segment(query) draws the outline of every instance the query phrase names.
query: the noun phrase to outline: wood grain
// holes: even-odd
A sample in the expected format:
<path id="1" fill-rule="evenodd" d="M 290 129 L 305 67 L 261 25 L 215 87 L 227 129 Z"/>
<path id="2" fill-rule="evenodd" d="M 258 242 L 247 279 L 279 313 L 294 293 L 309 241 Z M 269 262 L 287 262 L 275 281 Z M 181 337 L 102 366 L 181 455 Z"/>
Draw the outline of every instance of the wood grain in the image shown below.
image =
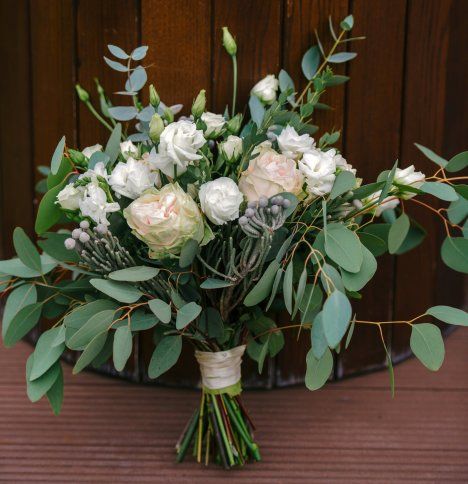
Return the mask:
<path id="1" fill-rule="evenodd" d="M 397 390 L 395 399 L 391 400 L 387 375 L 383 372 L 331 384 L 318 392 L 309 392 L 303 387 L 278 390 L 245 392 L 243 398 L 258 427 L 256 438 L 262 449 L 262 462 L 227 472 L 211 464 L 207 468 L 196 464 L 190 456 L 183 464 L 175 464 L 173 446 L 185 422 L 199 401 L 199 392 L 139 386 L 87 373 L 72 377 L 70 368 L 65 365 L 65 399 L 63 413 L 58 417 L 53 417 L 46 401 L 30 404 L 25 393 L 24 365 L 31 348 L 23 342 L 10 351 L 0 347 L 0 482 L 90 482 L 94 483 L 127 482 L 213 483 L 227 480 L 231 483 L 278 483 L 301 482 L 315 483 L 468 482 L 468 417 L 466 411 L 468 348 L 468 332 L 461 329 L 448 338 L 446 362 L 438 373 L 429 372 L 415 359 L 395 367 Z"/>

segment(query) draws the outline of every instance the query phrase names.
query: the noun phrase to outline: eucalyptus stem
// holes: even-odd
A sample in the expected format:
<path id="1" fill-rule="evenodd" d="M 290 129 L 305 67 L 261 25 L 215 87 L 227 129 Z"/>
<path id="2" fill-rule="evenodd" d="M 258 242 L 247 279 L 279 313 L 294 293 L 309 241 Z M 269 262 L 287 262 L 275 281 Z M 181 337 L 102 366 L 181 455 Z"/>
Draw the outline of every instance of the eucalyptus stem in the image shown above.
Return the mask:
<path id="1" fill-rule="evenodd" d="M 233 93 L 232 108 L 231 117 L 234 117 L 236 113 L 236 107 L 237 91 L 238 75 L 237 60 L 237 56 L 232 54 L 231 59 L 232 57 L 233 69 Z"/>
<path id="2" fill-rule="evenodd" d="M 113 127 L 99 114 L 91 103 L 90 101 L 86 101 L 85 104 L 89 110 L 96 118 L 99 122 L 105 126 L 108 130 L 112 132 L 113 131 Z"/>

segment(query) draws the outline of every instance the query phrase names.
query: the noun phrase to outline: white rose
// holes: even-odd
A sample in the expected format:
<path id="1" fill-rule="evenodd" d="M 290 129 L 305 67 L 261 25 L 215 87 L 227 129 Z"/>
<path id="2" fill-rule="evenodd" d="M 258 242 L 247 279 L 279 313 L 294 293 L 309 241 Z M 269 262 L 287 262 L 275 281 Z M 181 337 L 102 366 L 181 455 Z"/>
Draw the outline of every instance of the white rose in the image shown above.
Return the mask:
<path id="1" fill-rule="evenodd" d="M 95 145 L 87 147 L 82 150 L 82 154 L 87 158 L 89 159 L 95 152 L 102 151 L 103 148 L 102 145 L 98 144 Z"/>
<path id="2" fill-rule="evenodd" d="M 238 159 L 242 153 L 243 147 L 243 143 L 242 138 L 238 137 L 239 136 L 230 135 L 224 142 L 219 145 L 220 150 L 226 159 L 232 162 Z"/>
<path id="3" fill-rule="evenodd" d="M 286 126 L 277 138 L 279 148 L 282 153 L 289 158 L 298 159 L 305 153 L 311 150 L 315 147 L 315 140 L 307 134 L 299 135 L 295 129 L 290 126 Z"/>
<path id="4" fill-rule="evenodd" d="M 120 150 L 125 159 L 127 159 L 130 157 L 137 157 L 138 153 L 138 148 L 129 140 L 130 141 L 125 141 L 120 143 Z"/>
<path id="5" fill-rule="evenodd" d="M 107 214 L 120 210 L 119 204 L 114 202 L 112 203 L 107 202 L 107 197 L 105 191 L 94 182 L 87 185 L 84 192 L 84 197 L 79 202 L 79 207 L 82 215 L 90 218 L 97 224 L 109 225 L 107 218 Z"/>
<path id="6" fill-rule="evenodd" d="M 381 215 L 383 211 L 395 208 L 400 203 L 398 198 L 394 196 L 388 196 L 378 205 L 374 209 L 373 211 L 377 217 Z M 381 189 L 363 200 L 364 205 L 366 205 L 377 202 L 381 194 Z"/>
<path id="7" fill-rule="evenodd" d="M 283 192 L 289 192 L 299 196 L 302 192 L 302 187 L 304 179 L 300 171 L 297 169 L 295 161 L 270 149 L 264 149 L 257 157 L 250 160 L 248 168 L 241 175 L 239 182 L 239 190 L 246 196 L 249 201 L 257 201 L 262 196 L 269 198 Z"/>
<path id="8" fill-rule="evenodd" d="M 119 194 L 131 199 L 136 199 L 146 190 L 155 186 L 159 182 L 158 172 L 151 170 L 149 164 L 141 160 L 136 160 L 129 157 L 126 163 L 120 162 L 116 165 L 109 178 L 109 184 L 114 191 Z"/>
<path id="9" fill-rule="evenodd" d="M 103 162 L 98 162 L 94 167 L 94 168 L 88 170 L 84 173 L 79 176 L 79 179 L 87 178 L 91 178 L 92 182 L 96 182 L 98 176 L 103 178 L 107 181 L 108 176 L 106 168 Z"/>
<path id="10" fill-rule="evenodd" d="M 425 181 L 425 175 L 421 172 L 416 172 L 413 164 L 405 169 L 397 168 L 395 174 L 394 179 L 394 183 L 401 185 L 410 186 L 414 188 L 419 188 Z M 405 199 L 410 199 L 417 194 L 410 192 L 405 192 L 401 197 Z"/>
<path id="11" fill-rule="evenodd" d="M 202 210 L 211 222 L 217 225 L 222 225 L 229 221 L 239 218 L 239 207 L 243 200 L 243 196 L 235 182 L 231 179 L 226 177 L 222 177 L 201 185 L 199 195 L 200 203 Z"/>
<path id="12" fill-rule="evenodd" d="M 67 184 L 58 194 L 56 203 L 60 205 L 63 209 L 72 210 L 77 210 L 79 207 L 79 201 L 83 198 L 84 192 L 84 187 L 76 187 L 72 184 Z"/>
<path id="13" fill-rule="evenodd" d="M 223 130 L 226 120 L 222 115 L 209 112 L 206 112 L 201 115 L 201 119 L 206 125 L 205 135 L 208 137 L 215 138 L 219 136 Z"/>
<path id="14" fill-rule="evenodd" d="M 182 174 L 187 170 L 187 166 L 203 157 L 196 152 L 206 143 L 206 141 L 201 130 L 197 130 L 195 123 L 187 120 L 183 120 L 169 124 L 160 135 L 160 142 L 157 154 L 152 151 L 151 159 L 155 166 L 168 176 L 171 177 Z"/>
<path id="15" fill-rule="evenodd" d="M 314 197 L 321 197 L 331 192 L 335 179 L 336 164 L 334 158 L 335 154 L 333 150 L 325 152 L 318 149 L 314 149 L 310 152 L 304 154 L 302 159 L 299 162 L 299 170 L 302 172 L 306 179 L 307 187 L 307 192 Z"/>
<path id="16" fill-rule="evenodd" d="M 336 165 L 337 170 L 338 168 L 344 171 L 348 171 L 356 175 L 356 170 L 351 164 L 347 163 L 346 159 L 340 154 L 335 154 L 334 156 L 334 160 Z M 332 149 L 331 148 L 330 152 L 334 152 L 336 153 L 336 150 Z"/>
<path id="17" fill-rule="evenodd" d="M 279 84 L 278 80 L 276 79 L 274 75 L 268 75 L 256 84 L 254 86 L 251 91 L 251 94 L 256 96 L 262 101 L 267 104 L 272 104 L 276 99 L 276 91 L 278 90 Z"/>

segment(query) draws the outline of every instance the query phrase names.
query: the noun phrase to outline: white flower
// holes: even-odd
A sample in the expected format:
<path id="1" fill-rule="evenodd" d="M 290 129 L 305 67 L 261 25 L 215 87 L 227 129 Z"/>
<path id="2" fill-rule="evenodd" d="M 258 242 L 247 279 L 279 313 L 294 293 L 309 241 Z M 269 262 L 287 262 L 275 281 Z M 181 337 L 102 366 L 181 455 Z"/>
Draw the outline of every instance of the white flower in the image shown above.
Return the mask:
<path id="1" fill-rule="evenodd" d="M 187 120 L 173 122 L 167 126 L 161 134 L 160 141 L 157 154 L 152 151 L 152 163 L 165 174 L 170 177 L 184 173 L 187 169 L 187 166 L 203 157 L 196 152 L 206 143 L 206 141 L 201 130 L 197 130 L 195 123 Z"/>
<path id="2" fill-rule="evenodd" d="M 136 160 L 130 157 L 126 163 L 120 162 L 116 165 L 109 178 L 109 184 L 114 191 L 119 194 L 131 199 L 136 199 L 146 190 L 153 187 L 159 183 L 158 171 L 151 171 L 149 164 L 142 160 Z"/>
<path id="3" fill-rule="evenodd" d="M 97 162 L 93 169 L 89 169 L 84 173 L 79 176 L 79 179 L 87 178 L 91 178 L 92 182 L 97 182 L 97 178 L 98 176 L 104 178 L 106 181 L 108 177 L 107 171 L 103 162 Z"/>
<path id="4" fill-rule="evenodd" d="M 58 193 L 56 202 L 64 209 L 71 210 L 77 210 L 79 207 L 79 202 L 83 197 L 84 191 L 84 187 L 76 187 L 72 184 L 68 184 Z"/>
<path id="5" fill-rule="evenodd" d="M 205 133 L 206 137 L 210 137 L 215 138 L 220 135 L 223 129 L 226 122 L 225 118 L 222 115 L 209 112 L 206 112 L 201 115 L 201 120 L 206 124 L 206 128 Z"/>
<path id="6" fill-rule="evenodd" d="M 334 159 L 336 166 L 337 170 L 338 168 L 344 171 L 348 171 L 356 175 L 356 170 L 351 164 L 347 163 L 346 159 L 340 154 L 336 154 L 334 155 Z M 332 149 L 328 151 L 336 153 L 336 150 Z"/>
<path id="7" fill-rule="evenodd" d="M 242 138 L 233 135 L 229 135 L 225 141 L 218 146 L 220 150 L 226 159 L 232 162 L 237 160 L 242 153 L 243 145 Z"/>
<path id="8" fill-rule="evenodd" d="M 91 183 L 86 186 L 83 198 L 79 202 L 79 207 L 82 215 L 90 218 L 97 224 L 109 225 L 106 214 L 118 211 L 120 208 L 119 204 L 114 202 L 112 203 L 107 202 L 107 197 L 105 191 L 95 183 Z"/>
<path id="9" fill-rule="evenodd" d="M 127 159 L 130 157 L 137 157 L 138 153 L 138 148 L 129 140 L 130 141 L 125 141 L 120 143 L 120 150 L 125 159 Z"/>
<path id="10" fill-rule="evenodd" d="M 286 126 L 277 138 L 279 148 L 282 153 L 289 158 L 298 159 L 305 153 L 311 150 L 315 147 L 315 140 L 307 134 L 299 135 L 295 129 L 290 126 Z"/>
<path id="11" fill-rule="evenodd" d="M 82 150 L 82 154 L 87 158 L 89 159 L 95 152 L 102 151 L 103 148 L 102 145 L 98 144 L 95 145 L 87 147 Z"/>
<path id="12" fill-rule="evenodd" d="M 299 162 L 299 169 L 303 174 L 305 176 L 307 185 L 307 192 L 314 197 L 321 197 L 331 192 L 335 179 L 336 164 L 335 161 L 335 153 L 333 149 L 326 152 L 314 148 L 312 151 L 304 154 L 302 159 Z"/>
<path id="13" fill-rule="evenodd" d="M 378 205 L 374 209 L 373 211 L 377 217 L 381 215 L 383 211 L 395 208 L 399 203 L 399 199 L 394 196 L 388 196 Z M 381 189 L 363 200 L 364 205 L 366 205 L 377 202 L 381 194 Z"/>
<path id="14" fill-rule="evenodd" d="M 222 177 L 201 185 L 199 195 L 200 203 L 202 210 L 211 222 L 217 225 L 222 225 L 229 221 L 239 218 L 239 207 L 243 200 L 243 196 L 235 182 L 231 179 L 226 177 Z"/>
<path id="15" fill-rule="evenodd" d="M 416 172 L 413 164 L 405 169 L 397 168 L 395 174 L 394 179 L 394 183 L 401 185 L 410 186 L 414 188 L 419 188 L 425 181 L 425 175 L 421 172 Z M 404 192 L 401 198 L 410 199 L 417 194 L 410 192 Z"/>
<path id="16" fill-rule="evenodd" d="M 276 79 L 274 75 L 268 75 L 253 86 L 251 94 L 256 96 L 262 101 L 267 104 L 272 104 L 276 99 L 276 91 L 278 90 L 279 84 L 278 80 Z"/>

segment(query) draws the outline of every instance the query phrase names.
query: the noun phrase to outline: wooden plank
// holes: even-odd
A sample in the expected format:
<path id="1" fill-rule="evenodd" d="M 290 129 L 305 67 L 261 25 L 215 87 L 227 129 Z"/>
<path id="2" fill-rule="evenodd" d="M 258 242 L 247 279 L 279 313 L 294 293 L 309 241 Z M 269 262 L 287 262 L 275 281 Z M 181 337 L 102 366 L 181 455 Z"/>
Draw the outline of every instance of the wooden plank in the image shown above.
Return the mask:
<path id="1" fill-rule="evenodd" d="M 401 150 L 401 165 L 406 166 L 413 163 L 422 171 L 430 176 L 435 170 L 435 165 L 419 153 L 412 143 L 417 142 L 429 147 L 437 152 L 441 152 L 443 147 L 445 120 L 445 107 L 447 87 L 446 78 L 446 68 L 440 68 L 447 65 L 449 44 L 449 29 L 450 11 L 455 2 L 450 1 L 442 2 L 435 0 L 413 0 L 409 3 L 405 75 L 404 116 Z M 408 202 L 404 208 L 427 229 L 428 234 L 423 244 L 415 250 L 398 258 L 396 264 L 395 319 L 407 319 L 422 313 L 436 301 L 437 288 L 435 275 L 438 265 L 440 245 L 440 221 L 431 213 L 416 204 Z M 404 324 L 394 329 L 392 337 L 392 348 L 396 355 L 408 346 L 410 328 Z M 434 204 L 434 198 L 428 198 L 429 203 Z"/>
<path id="2" fill-rule="evenodd" d="M 295 81 L 296 89 L 299 93 L 305 87 L 306 81 L 302 73 L 301 66 L 302 57 L 309 48 L 317 43 L 314 33 L 316 28 L 325 49 L 330 48 L 333 41 L 329 32 L 328 21 L 329 13 L 336 26 L 349 12 L 349 0 L 301 0 L 287 0 L 285 4 L 284 20 L 283 55 L 283 66 Z M 276 375 L 276 385 L 283 386 L 303 382 L 306 368 L 305 361 L 306 355 L 310 348 L 310 334 L 307 330 L 302 332 L 299 341 L 297 329 L 284 331 L 285 341 L 285 349 L 277 356 Z M 329 90 L 323 97 L 323 101 L 334 108 L 329 111 L 318 111 L 313 122 L 321 128 L 316 137 L 333 128 L 339 130 L 343 128 L 344 118 L 345 86 L 337 86 Z M 290 324 L 288 314 L 284 312 L 277 317 L 278 323 L 284 325 Z M 339 66 L 335 73 L 343 73 L 344 66 Z"/>
<path id="3" fill-rule="evenodd" d="M 30 51 L 28 0 L 13 1 L 8 0 L 0 2 L 0 17 L 2 24 L 0 31 L 0 53 L 4 68 L 2 75 L 2 101 L 0 105 L 0 136 L 1 184 L 0 203 L 1 211 L 2 241 L 1 258 L 7 258 L 14 254 L 11 234 L 16 225 L 21 225 L 31 236 L 33 232 L 33 190 L 32 147 L 31 140 L 33 127 L 31 114 L 30 71 L 29 61 Z"/>
<path id="4" fill-rule="evenodd" d="M 143 0 L 141 5 L 142 13 L 142 42 L 150 47 L 147 59 L 149 79 L 155 86 L 163 101 L 168 105 L 184 103 L 184 113 L 189 114 L 193 100 L 201 89 L 206 89 L 209 99 L 211 87 L 211 2 L 207 0 L 199 0 L 193 1 L 185 0 L 165 1 Z M 177 365 L 159 378 L 157 382 L 170 385 L 193 386 L 199 382 L 199 370 L 192 351 L 188 344 Z M 154 348 L 151 335 L 144 335 L 141 342 L 141 352 L 140 361 L 142 378 L 146 381 L 150 381 L 145 373 Z"/>
<path id="5" fill-rule="evenodd" d="M 201 89 L 206 89 L 209 96 L 211 85 L 210 69 L 211 61 L 211 2 L 207 0 L 176 0 L 172 1 L 142 0 L 142 41 L 149 46 L 149 53 L 147 58 L 148 70 L 148 77 L 155 86 L 162 99 L 167 105 L 184 104 L 184 113 L 189 114 L 193 100 Z"/>
<path id="6" fill-rule="evenodd" d="M 0 373 L 0 482 L 65 482 L 72 475 L 81 482 L 188 482 L 218 482 L 227 478 L 234 483 L 309 482 L 367 483 L 404 482 L 466 482 L 468 478 L 468 454 L 466 405 L 467 379 L 460 376 L 468 361 L 468 332 L 461 330 L 448 339 L 446 363 L 438 373 L 428 372 L 416 359 L 395 367 L 397 390 L 395 399 L 390 398 L 387 375 L 383 372 L 332 384 L 317 392 L 309 392 L 302 387 L 264 392 L 245 392 L 243 397 L 258 428 L 256 436 L 262 451 L 262 462 L 229 473 L 210 463 L 208 467 L 197 465 L 190 456 L 182 465 L 175 465 L 173 446 L 185 421 L 199 401 L 199 392 L 133 385 L 85 372 L 72 377 L 70 367 L 64 365 L 66 385 L 63 412 L 58 418 L 53 416 L 46 401 L 32 404 L 27 399 L 24 386 L 24 363 L 31 349 L 24 342 L 9 350 L 0 347 L 0 366 L 5 370 Z"/>
<path id="7" fill-rule="evenodd" d="M 358 176 L 364 177 L 364 183 L 375 181 L 380 172 L 391 167 L 399 155 L 403 69 L 405 30 L 406 0 L 389 2 L 382 0 L 371 2 L 359 0 L 353 2 L 353 14 L 355 18 L 355 28 L 352 36 L 366 36 L 366 40 L 352 43 L 349 49 L 358 53 L 358 57 L 351 62 L 348 74 L 351 78 L 347 86 L 346 120 L 345 133 L 345 157 L 358 171 Z M 358 319 L 377 321 L 392 320 L 393 310 L 394 259 L 388 256 L 378 258 L 378 270 L 373 280 L 362 292 L 362 300 L 353 302 L 353 309 L 358 315 Z M 370 325 L 357 326 L 352 342 L 347 350 L 339 356 L 336 371 L 337 377 L 342 377 L 385 365 L 385 354 L 377 328 Z M 385 326 L 387 344 L 390 336 L 390 326 Z M 381 65 L 376 69 L 375 61 L 380 59 Z"/>
<path id="8" fill-rule="evenodd" d="M 231 106 L 232 98 L 232 63 L 230 57 L 222 46 L 222 27 L 227 26 L 236 40 L 238 48 L 237 54 L 238 66 L 238 94 L 237 108 L 244 107 L 248 101 L 250 91 L 254 84 L 268 74 L 278 74 L 280 68 L 281 52 L 281 20 L 282 2 L 278 0 L 266 2 L 262 0 L 243 0 L 235 3 L 229 0 L 218 0 L 213 3 L 213 72 L 212 109 L 216 112 L 224 112 L 226 105 Z M 245 387 L 266 386 L 272 386 L 274 378 L 274 369 L 272 359 L 266 364 L 262 374 L 258 375 L 257 364 L 247 357 L 243 369 L 243 382 Z"/>

